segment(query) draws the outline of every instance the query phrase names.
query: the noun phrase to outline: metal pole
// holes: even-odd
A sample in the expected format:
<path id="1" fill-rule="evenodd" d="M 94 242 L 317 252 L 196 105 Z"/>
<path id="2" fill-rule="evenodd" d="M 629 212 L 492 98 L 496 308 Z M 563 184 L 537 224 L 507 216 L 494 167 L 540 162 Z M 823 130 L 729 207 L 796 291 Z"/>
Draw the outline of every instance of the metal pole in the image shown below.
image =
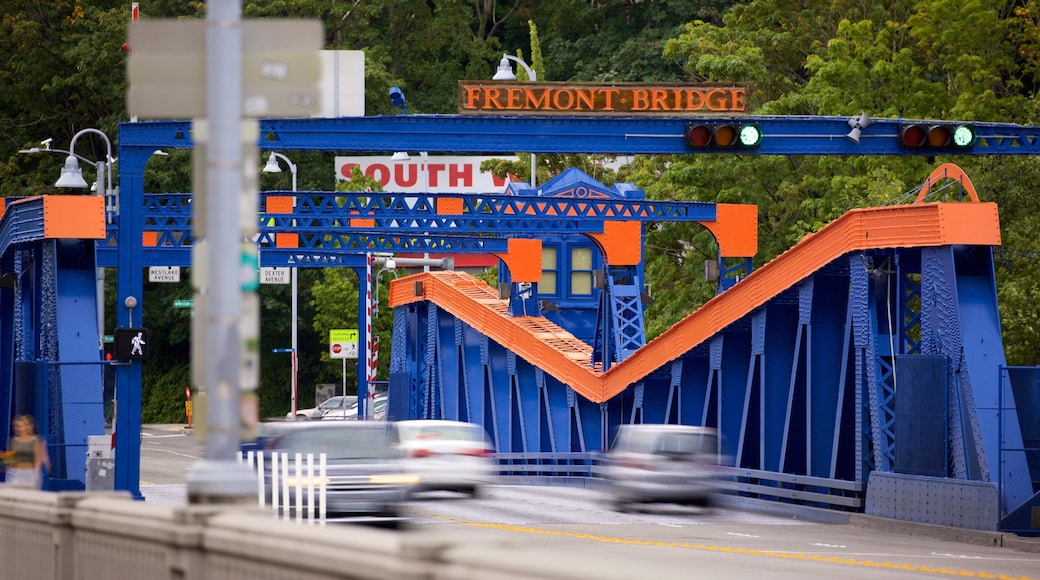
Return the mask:
<path id="1" fill-rule="evenodd" d="M 291 382 L 291 402 L 292 416 L 295 418 L 298 407 L 298 289 L 297 268 L 293 266 L 289 268 L 291 273 L 291 348 L 292 357 Z M 277 152 L 272 152 L 268 163 L 262 171 L 266 173 L 280 173 L 281 169 L 278 160 L 284 160 L 289 167 L 291 175 L 291 185 L 294 195 L 297 191 L 297 166 L 286 156 Z M 293 209 L 296 205 L 296 196 L 293 195 Z M 292 219 L 292 226 L 296 227 L 296 220 Z"/>
<path id="2" fill-rule="evenodd" d="M 189 503 L 242 503 L 256 500 L 257 482 L 250 469 L 234 460 L 239 449 L 242 344 L 240 329 L 243 299 L 239 277 L 227 274 L 242 271 L 243 248 L 238 220 L 240 196 L 243 188 L 242 93 L 242 25 L 240 0 L 210 0 L 207 4 L 207 116 L 210 132 L 204 172 L 207 192 L 206 241 L 209 259 L 206 284 L 207 298 L 203 315 L 207 356 L 205 360 L 205 386 L 207 393 L 207 457 L 195 465 L 187 478 Z"/>
<path id="3" fill-rule="evenodd" d="M 105 300 L 105 267 L 95 267 L 96 281 L 97 313 L 99 340 L 99 350 L 103 358 L 105 326 L 105 313 L 106 309 Z M 110 182 L 110 176 L 109 172 L 105 171 L 107 163 L 97 162 L 97 176 L 98 188 L 107 187 L 105 191 L 101 193 L 105 202 L 106 214 L 110 203 L 109 196 L 111 193 L 111 185 L 105 186 L 104 176 L 109 173 L 109 184 Z M 106 223 L 111 223 L 110 219 L 106 219 Z M 109 159 L 111 159 L 111 152 L 109 149 Z"/>
<path id="4" fill-rule="evenodd" d="M 292 408 L 293 416 L 296 417 L 298 394 L 298 289 L 297 269 L 294 265 L 290 270 L 291 284 L 291 332 L 292 366 L 291 386 L 292 392 Z M 297 178 L 297 166 L 284 156 L 282 156 L 290 166 L 292 191 L 294 192 L 293 205 L 294 211 L 296 206 Z M 291 222 L 295 229 L 296 223 L 294 218 Z"/>

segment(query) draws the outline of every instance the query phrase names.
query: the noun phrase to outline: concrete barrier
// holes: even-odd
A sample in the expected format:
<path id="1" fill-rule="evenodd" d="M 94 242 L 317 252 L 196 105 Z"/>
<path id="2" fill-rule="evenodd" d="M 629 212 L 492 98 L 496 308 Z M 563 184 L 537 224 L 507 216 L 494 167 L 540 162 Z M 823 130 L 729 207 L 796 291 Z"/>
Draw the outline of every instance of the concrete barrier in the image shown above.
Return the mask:
<path id="1" fill-rule="evenodd" d="M 358 526 L 316 526 L 273 518 L 270 510 L 248 505 L 178 506 L 146 504 L 120 492 L 71 492 L 55 493 L 0 488 L 0 556 L 5 576 L 24 580 L 110 580 L 114 578 L 161 580 L 253 580 L 257 578 L 360 579 L 412 579 L 467 580 L 474 578 L 587 578 L 590 564 L 606 573 L 601 578 L 630 578 L 640 570 L 633 562 L 599 556 L 595 564 L 571 554 L 549 554 L 511 538 L 489 537 L 477 531 L 409 531 L 404 533 Z"/>

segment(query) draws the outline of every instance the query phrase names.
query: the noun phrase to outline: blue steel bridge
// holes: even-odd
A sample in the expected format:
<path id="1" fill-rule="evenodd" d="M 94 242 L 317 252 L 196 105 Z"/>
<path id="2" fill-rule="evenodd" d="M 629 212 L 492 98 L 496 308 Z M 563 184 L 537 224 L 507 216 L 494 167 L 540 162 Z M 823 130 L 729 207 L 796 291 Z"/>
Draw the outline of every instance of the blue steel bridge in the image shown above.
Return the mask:
<path id="1" fill-rule="evenodd" d="M 606 186 L 574 169 L 535 189 L 513 183 L 500 195 L 313 192 L 263 192 L 258 212 L 262 266 L 351 267 L 362 276 L 371 252 L 488 252 L 501 258 L 502 288 L 493 288 L 458 272 L 428 272 L 392 283 L 394 318 L 390 381 L 392 418 L 459 418 L 484 424 L 503 461 L 525 476 L 572 480 L 593 474 L 595 459 L 621 423 L 681 423 L 718 427 L 733 463 L 726 485 L 732 493 L 790 503 L 983 529 L 1036 530 L 1034 510 L 1040 509 L 1040 383 L 1036 370 L 1005 367 L 994 280 L 993 247 L 1000 243 L 997 207 L 980 201 L 966 174 L 947 164 L 926 178 L 917 203 L 852 211 L 753 272 L 755 208 L 648 200 L 631 185 Z M 117 327 L 140 325 L 144 267 L 191 265 L 192 194 L 144 193 L 142 172 L 156 148 L 192 148 L 189 122 L 151 122 L 120 125 L 119 213 L 107 213 L 100 198 L 65 196 L 4 200 L 0 237 L 0 425 L 8 430 L 12 415 L 29 411 L 38 417 L 56 458 L 54 488 L 82 488 L 87 435 L 104 434 L 102 376 L 108 364 L 100 360 L 96 268 L 117 268 L 117 304 L 134 295 L 139 304 L 117 310 Z M 710 153 L 685 146 L 685 119 L 500 118 L 410 115 L 393 117 L 261 121 L 260 150 L 289 150 L 666 154 Z M 645 292 L 642 235 L 648 222 L 695 221 L 712 231 L 719 243 L 722 276 L 717 297 L 650 342 L 642 329 Z M 844 138 L 849 126 L 844 118 L 755 118 L 763 134 L 760 146 L 747 154 L 870 155 L 928 154 L 899 147 L 900 120 L 879 120 L 863 130 L 859 144 Z M 138 494 L 141 362 L 114 365 L 117 401 L 116 486 Z M 1037 154 L 1038 128 L 976 123 L 977 143 L 961 155 Z M 931 202 L 928 194 L 939 188 L 959 202 Z"/>

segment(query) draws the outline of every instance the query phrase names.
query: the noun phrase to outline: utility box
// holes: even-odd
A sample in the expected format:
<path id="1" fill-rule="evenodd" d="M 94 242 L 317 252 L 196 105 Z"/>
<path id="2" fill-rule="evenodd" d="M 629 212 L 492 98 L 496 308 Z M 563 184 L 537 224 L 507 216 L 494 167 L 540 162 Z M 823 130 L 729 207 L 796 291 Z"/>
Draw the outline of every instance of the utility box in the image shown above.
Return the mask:
<path id="1" fill-rule="evenodd" d="M 102 435 L 100 436 L 88 436 L 88 454 L 87 452 L 85 486 L 87 491 L 109 491 L 114 490 L 114 465 L 115 461 L 112 455 L 112 440 L 111 435 Z"/>

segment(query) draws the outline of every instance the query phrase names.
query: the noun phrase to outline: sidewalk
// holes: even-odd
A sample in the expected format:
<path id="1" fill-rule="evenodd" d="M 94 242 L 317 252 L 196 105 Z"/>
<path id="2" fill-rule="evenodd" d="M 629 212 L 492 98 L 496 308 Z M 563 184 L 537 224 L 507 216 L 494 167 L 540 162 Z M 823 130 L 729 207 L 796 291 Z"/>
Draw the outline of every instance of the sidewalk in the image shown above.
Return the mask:
<path id="1" fill-rule="evenodd" d="M 146 502 L 158 505 L 167 505 L 184 506 L 188 505 L 187 490 L 186 484 L 151 484 L 147 485 L 140 485 L 140 491 Z"/>

